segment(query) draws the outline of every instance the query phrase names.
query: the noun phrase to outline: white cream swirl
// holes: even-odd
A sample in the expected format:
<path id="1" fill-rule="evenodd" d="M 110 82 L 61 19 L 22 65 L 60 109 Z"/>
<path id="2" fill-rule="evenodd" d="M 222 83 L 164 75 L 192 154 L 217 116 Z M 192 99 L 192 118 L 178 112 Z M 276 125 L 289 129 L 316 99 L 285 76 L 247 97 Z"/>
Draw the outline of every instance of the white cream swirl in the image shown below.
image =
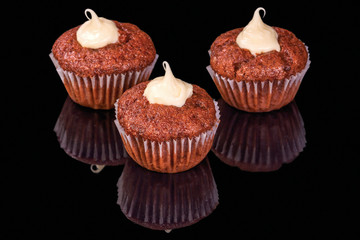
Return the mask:
<path id="1" fill-rule="evenodd" d="M 236 39 L 237 44 L 242 48 L 248 49 L 255 57 L 257 53 L 258 54 L 268 52 L 273 50 L 280 51 L 280 46 L 278 42 L 278 35 L 276 31 L 271 27 L 265 24 L 262 20 L 259 13 L 260 9 L 264 11 L 264 17 L 266 13 L 264 8 L 260 7 L 255 10 L 252 20 L 248 24 L 239 34 Z"/>
<path id="2" fill-rule="evenodd" d="M 193 92 L 193 87 L 192 85 L 174 77 L 168 62 L 164 61 L 163 66 L 165 71 L 165 75 L 154 79 L 149 82 L 144 92 L 144 95 L 148 100 L 151 104 L 158 103 L 156 104 L 171 105 L 178 107 L 182 107 L 185 103 L 188 98 L 192 96 Z"/>
<path id="3" fill-rule="evenodd" d="M 119 33 L 117 28 L 114 22 L 102 17 L 98 17 L 94 11 L 90 9 L 86 9 L 85 14 L 88 19 L 85 23 L 81 25 L 77 32 L 77 40 L 83 48 L 84 47 L 88 48 L 97 49 L 103 47 L 111 43 L 114 43 L 118 41 Z M 88 11 L 91 15 L 91 19 L 87 15 Z"/>

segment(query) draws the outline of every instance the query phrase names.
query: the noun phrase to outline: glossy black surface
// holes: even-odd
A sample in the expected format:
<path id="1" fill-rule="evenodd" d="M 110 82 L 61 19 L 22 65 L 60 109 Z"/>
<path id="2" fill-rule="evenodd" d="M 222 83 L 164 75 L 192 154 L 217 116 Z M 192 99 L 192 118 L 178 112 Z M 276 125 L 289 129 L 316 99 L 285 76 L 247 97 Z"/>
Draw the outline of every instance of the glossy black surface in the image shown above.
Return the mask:
<path id="1" fill-rule="evenodd" d="M 358 68 L 359 47 L 354 32 L 360 27 L 353 2 L 329 3 L 301 2 L 280 4 L 259 1 L 231 3 L 224 1 L 202 4 L 180 1 L 170 2 L 166 5 L 154 2 L 104 1 L 79 3 L 60 1 L 49 1 L 42 3 L 15 3 L 2 10 L 10 13 L 12 17 L 3 23 L 6 36 L 2 56 L 6 63 L 2 70 L 2 137 L 1 212 L 0 239 L 47 238 L 111 239 L 132 238 L 160 237 L 180 239 L 214 237 L 220 238 L 257 239 L 283 238 L 290 239 L 314 239 L 328 237 L 336 239 L 348 239 L 353 234 L 359 233 L 359 180 L 360 172 L 358 150 L 359 77 Z M 220 96 L 205 67 L 209 65 L 208 49 L 216 37 L 223 32 L 247 24 L 257 6 L 266 8 L 265 23 L 282 27 L 294 32 L 309 48 L 311 63 L 293 104 L 274 113 L 254 115 L 231 109 L 223 117 L 223 131 L 218 133 L 216 143 L 203 164 L 211 168 L 210 175 L 216 188 L 209 199 L 205 193 L 191 204 L 194 189 L 184 183 L 203 181 L 203 170 L 184 177 L 167 177 L 126 166 L 126 154 L 121 149 L 121 143 L 113 131 L 112 120 L 114 116 L 112 111 L 95 113 L 91 110 L 75 106 L 66 118 L 61 118 L 67 101 L 67 94 L 48 55 L 54 42 L 61 33 L 85 21 L 84 10 L 91 7 L 100 16 L 136 24 L 153 38 L 159 58 L 150 78 L 163 75 L 162 61 L 168 60 L 176 77 L 201 86 L 215 99 L 221 101 Z M 162 198 L 155 194 L 157 190 L 146 184 L 138 190 L 124 192 L 141 201 L 151 190 L 158 203 L 186 198 L 188 203 L 180 206 L 191 214 L 205 207 L 192 216 L 195 224 L 173 230 L 168 234 L 163 231 L 149 229 L 131 221 L 118 204 L 119 182 L 126 168 L 136 172 L 143 172 L 149 178 L 148 182 L 166 181 Z M 99 173 L 92 173 L 91 164 L 100 165 L 98 160 L 91 162 L 89 158 L 100 158 L 102 164 L 107 158 L 116 166 L 107 166 Z M 177 190 L 178 182 L 184 184 L 183 192 Z M 244 165 L 243 159 L 256 165 Z M 143 208 L 135 204 L 140 215 Z M 142 173 L 137 173 L 140 182 Z M 189 215 L 182 220 L 191 219 Z"/>

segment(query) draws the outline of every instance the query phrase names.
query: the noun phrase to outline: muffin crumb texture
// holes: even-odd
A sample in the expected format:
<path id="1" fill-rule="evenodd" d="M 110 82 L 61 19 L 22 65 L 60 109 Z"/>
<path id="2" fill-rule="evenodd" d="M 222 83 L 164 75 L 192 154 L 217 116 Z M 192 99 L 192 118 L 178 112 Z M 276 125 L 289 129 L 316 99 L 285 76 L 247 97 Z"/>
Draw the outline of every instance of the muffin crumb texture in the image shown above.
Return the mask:
<path id="1" fill-rule="evenodd" d="M 97 75 L 102 75 L 121 74 L 128 71 L 139 71 L 150 65 L 155 60 L 156 50 L 150 36 L 141 30 L 135 25 L 128 23 L 121 23 L 114 21 L 119 32 L 119 37 L 117 42 L 98 49 L 86 48 L 81 46 L 77 40 L 76 33 L 80 26 L 71 29 L 62 34 L 55 42 L 52 48 L 54 56 L 64 70 L 72 72 L 82 77 L 91 77 Z"/>
<path id="2" fill-rule="evenodd" d="M 186 100 L 185 104 L 181 107 L 161 105 L 162 104 L 150 104 L 143 94 L 146 87 L 149 81 L 146 81 L 135 86 L 124 93 L 118 101 L 117 114 L 118 121 L 125 131 L 128 134 L 154 141 L 167 141 L 171 139 L 177 139 L 185 137 L 191 138 L 197 136 L 206 131 L 211 129 L 216 123 L 215 107 L 212 99 L 205 90 L 196 85 L 193 85 L 193 95 Z"/>
<path id="3" fill-rule="evenodd" d="M 278 35 L 278 41 L 281 47 L 280 52 L 274 50 L 269 52 L 258 54 L 256 57 L 252 55 L 248 49 L 243 49 L 238 46 L 236 42 L 236 38 L 243 28 L 238 28 L 224 33 L 215 39 L 211 47 L 211 52 L 210 63 L 215 72 L 224 77 L 238 81 L 247 80 L 259 80 L 263 81 L 268 80 L 279 80 L 288 78 L 304 69 L 308 58 L 308 54 L 304 44 L 291 32 L 285 29 L 274 27 Z"/>

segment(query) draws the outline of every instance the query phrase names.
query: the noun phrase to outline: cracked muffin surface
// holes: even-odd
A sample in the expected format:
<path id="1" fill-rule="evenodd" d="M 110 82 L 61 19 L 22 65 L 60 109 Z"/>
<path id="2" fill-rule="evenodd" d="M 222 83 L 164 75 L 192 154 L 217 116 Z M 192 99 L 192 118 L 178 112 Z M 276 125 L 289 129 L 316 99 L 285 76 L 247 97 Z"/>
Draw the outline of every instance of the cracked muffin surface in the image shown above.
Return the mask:
<path id="1" fill-rule="evenodd" d="M 120 124 L 124 129 L 126 133 L 135 136 L 139 136 L 152 141 L 167 141 L 171 139 L 177 139 L 186 137 L 190 138 L 194 137 L 211 129 L 217 123 L 215 106 L 213 100 L 205 90 L 196 85 L 193 85 L 193 92 L 192 96 L 188 98 L 182 107 L 171 106 L 159 104 L 151 104 L 143 94 L 146 87 L 149 81 L 146 81 L 135 86 L 124 93 L 118 101 L 117 112 L 117 118 Z"/>
<path id="2" fill-rule="evenodd" d="M 149 35 L 144 32 L 134 24 L 128 23 L 122 23 L 114 21 L 119 33 L 119 37 L 117 43 L 112 43 L 98 49 L 82 47 L 77 40 L 76 33 L 80 26 L 71 29 L 62 34 L 55 42 L 52 48 L 53 53 L 60 66 L 65 70 L 72 72 L 83 77 L 91 77 L 95 75 L 101 75 L 120 74 L 129 71 L 139 71 L 150 65 L 155 60 L 156 51 L 153 43 Z"/>
<path id="3" fill-rule="evenodd" d="M 277 27 L 273 27 L 278 35 L 278 40 L 280 47 L 279 53 L 275 50 L 253 56 L 248 49 L 240 48 L 236 42 L 236 38 L 243 28 L 239 28 L 228 31 L 218 36 L 211 46 L 210 63 L 212 69 L 220 75 L 224 77 L 238 81 L 247 80 L 259 80 L 263 81 L 268 80 L 279 80 L 287 78 L 299 72 L 304 69 L 307 61 L 308 55 L 305 45 L 290 31 Z"/>

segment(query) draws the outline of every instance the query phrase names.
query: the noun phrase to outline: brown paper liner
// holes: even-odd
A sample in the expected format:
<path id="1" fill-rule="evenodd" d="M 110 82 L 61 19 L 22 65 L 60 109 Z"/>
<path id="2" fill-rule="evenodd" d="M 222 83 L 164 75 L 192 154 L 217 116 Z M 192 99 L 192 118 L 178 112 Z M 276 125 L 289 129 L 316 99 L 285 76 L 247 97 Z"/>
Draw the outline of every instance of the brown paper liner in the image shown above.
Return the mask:
<path id="1" fill-rule="evenodd" d="M 112 111 L 98 111 L 80 106 L 67 97 L 60 114 L 55 125 L 54 130 L 56 134 L 61 148 L 72 158 L 87 164 L 93 164 L 91 170 L 95 167 L 100 168 L 100 166 L 112 166 L 124 164 L 125 160 L 130 158 L 124 149 L 122 141 L 114 122 L 115 117 Z"/>
<path id="2" fill-rule="evenodd" d="M 214 101 L 216 112 L 216 122 L 212 128 L 192 138 L 182 138 L 159 142 L 157 141 L 152 141 L 139 137 L 127 134 L 116 118 L 115 123 L 118 129 L 127 152 L 131 157 L 134 160 L 140 165 L 149 170 L 158 172 L 169 173 L 175 173 L 185 171 L 199 164 L 205 157 L 211 148 L 217 127 L 218 127 L 220 115 L 219 109 L 216 101 Z M 117 106 L 114 107 L 117 111 Z"/>
<path id="3" fill-rule="evenodd" d="M 60 77 L 71 99 L 75 102 L 83 106 L 95 109 L 112 109 L 116 100 L 123 94 L 123 92 L 141 82 L 148 80 L 156 62 L 159 55 L 156 55 L 154 60 L 150 65 L 139 71 L 129 71 L 125 73 L 90 77 L 82 77 L 77 75 L 72 72 L 68 71 L 62 69 L 53 55 L 53 53 L 50 53 L 50 57 L 53 62 Z"/>
<path id="4" fill-rule="evenodd" d="M 306 144 L 304 123 L 295 102 L 293 102 L 279 110 L 266 113 L 249 113 L 241 111 L 231 107 L 225 103 L 223 99 L 218 100 L 221 116 L 221 120 L 214 141 L 212 150 L 219 159 L 228 165 L 237 167 L 244 171 L 255 172 L 266 172 L 278 170 L 284 164 L 292 162 L 303 150 Z"/>
<path id="5" fill-rule="evenodd" d="M 131 160 L 126 161 L 123 172 L 119 179 L 117 184 L 118 192 L 118 198 L 117 202 L 125 216 L 131 221 L 144 227 L 156 230 L 168 230 L 185 227 L 196 223 L 208 216 L 213 212 L 219 203 L 218 192 L 208 159 L 207 158 L 198 165 L 189 171 L 175 174 L 165 174 L 149 171 L 143 168 Z"/>
<path id="6" fill-rule="evenodd" d="M 290 103 L 294 99 L 302 81 L 302 80 L 310 65 L 309 52 L 308 55 L 308 60 L 304 69 L 300 72 L 286 79 L 280 80 L 269 80 L 263 81 L 255 80 L 247 81 L 249 80 L 238 81 L 224 77 L 218 74 L 209 65 L 207 69 L 221 95 L 225 102 L 238 109 L 249 112 L 266 112 L 278 109 Z"/>

